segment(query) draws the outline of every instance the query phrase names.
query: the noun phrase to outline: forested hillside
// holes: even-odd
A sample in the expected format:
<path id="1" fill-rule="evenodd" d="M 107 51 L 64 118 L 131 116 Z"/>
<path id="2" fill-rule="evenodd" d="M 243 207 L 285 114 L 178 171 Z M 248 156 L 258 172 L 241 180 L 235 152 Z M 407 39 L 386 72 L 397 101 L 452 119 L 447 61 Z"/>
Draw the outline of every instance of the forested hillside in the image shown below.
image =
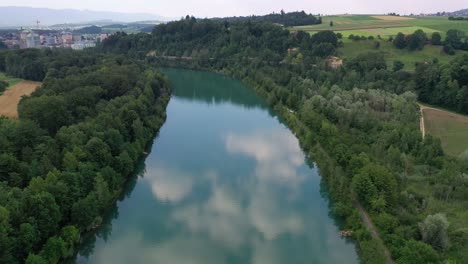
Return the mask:
<path id="1" fill-rule="evenodd" d="M 270 23 L 239 22 L 235 23 L 188 18 L 156 27 L 151 35 L 115 35 L 102 43 L 101 50 L 105 52 L 121 53 L 157 64 L 217 71 L 239 78 L 259 93 L 283 116 L 299 138 L 303 147 L 318 164 L 334 203 L 333 213 L 345 219 L 344 228 L 354 230 L 353 237 L 357 240 L 363 263 L 385 263 L 383 245 L 371 235 L 363 225 L 353 201 L 359 201 L 370 214 L 393 258 L 399 263 L 462 263 L 468 260 L 468 236 L 465 209 L 468 205 L 468 163 L 465 157 L 450 157 L 444 154 L 439 140 L 428 135 L 423 140 L 419 127 L 419 110 L 416 99 L 435 100 L 430 94 L 438 94 L 437 104 L 446 105 L 463 112 L 467 97 L 464 69 L 468 66 L 466 57 L 456 58 L 453 64 L 459 66 L 441 65 L 436 61 L 420 63 L 417 73 L 388 68 L 382 53 L 372 52 L 348 60 L 338 69 L 331 68 L 327 57 L 336 53 L 338 38 L 333 32 L 323 31 L 312 36 L 300 31 L 293 34 Z M 172 56 L 185 58 L 178 60 Z"/>
<path id="2" fill-rule="evenodd" d="M 322 20 L 321 17 L 317 17 L 310 14 L 305 13 L 304 11 L 298 12 L 293 12 L 285 13 L 283 10 L 279 13 L 274 13 L 262 16 L 258 16 L 236 17 L 219 18 L 215 20 L 218 20 L 230 22 L 244 22 L 248 21 L 255 22 L 266 22 L 280 24 L 287 27 L 292 26 L 300 26 L 307 25 L 322 24 Z"/>
<path id="3" fill-rule="evenodd" d="M 102 217 L 118 196 L 125 182 L 132 173 L 143 153 L 164 121 L 169 92 L 167 82 L 159 73 L 143 64 L 123 56 L 103 55 L 92 52 L 76 52 L 69 50 L 25 50 L 0 53 L 0 70 L 21 78 L 44 81 L 42 86 L 29 97 L 22 100 L 19 106 L 19 120 L 14 120 L 0 117 L 0 263 L 58 263 L 75 254 L 74 249 L 80 241 L 80 234 L 94 229 L 100 225 Z"/>

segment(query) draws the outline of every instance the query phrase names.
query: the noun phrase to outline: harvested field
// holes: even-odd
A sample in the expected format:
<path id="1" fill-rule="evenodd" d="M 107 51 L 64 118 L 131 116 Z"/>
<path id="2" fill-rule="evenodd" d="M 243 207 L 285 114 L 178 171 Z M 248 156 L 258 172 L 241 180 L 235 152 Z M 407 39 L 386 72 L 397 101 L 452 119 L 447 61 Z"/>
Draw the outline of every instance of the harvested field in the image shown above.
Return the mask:
<path id="1" fill-rule="evenodd" d="M 0 116 L 5 116 L 11 118 L 17 118 L 18 116 L 17 106 L 20 101 L 22 96 L 29 95 L 37 89 L 37 87 L 42 84 L 39 82 L 26 81 L 22 81 L 8 88 L 0 97 Z"/>
<path id="2" fill-rule="evenodd" d="M 410 17 L 394 16 L 371 16 L 374 18 L 381 19 L 379 20 L 393 21 L 397 21 L 410 20 L 415 19 Z"/>

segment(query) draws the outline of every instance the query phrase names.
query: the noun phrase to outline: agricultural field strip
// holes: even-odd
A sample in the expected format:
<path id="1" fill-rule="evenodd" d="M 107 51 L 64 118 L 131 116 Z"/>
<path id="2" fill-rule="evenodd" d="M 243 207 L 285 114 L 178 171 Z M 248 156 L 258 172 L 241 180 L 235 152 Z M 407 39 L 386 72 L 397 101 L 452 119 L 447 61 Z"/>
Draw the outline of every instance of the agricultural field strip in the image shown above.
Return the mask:
<path id="1" fill-rule="evenodd" d="M 5 116 L 11 118 L 17 118 L 18 114 L 17 107 L 22 97 L 22 96 L 29 95 L 37 89 L 42 84 L 39 82 L 26 81 L 22 81 L 7 89 L 0 97 L 0 116 Z"/>

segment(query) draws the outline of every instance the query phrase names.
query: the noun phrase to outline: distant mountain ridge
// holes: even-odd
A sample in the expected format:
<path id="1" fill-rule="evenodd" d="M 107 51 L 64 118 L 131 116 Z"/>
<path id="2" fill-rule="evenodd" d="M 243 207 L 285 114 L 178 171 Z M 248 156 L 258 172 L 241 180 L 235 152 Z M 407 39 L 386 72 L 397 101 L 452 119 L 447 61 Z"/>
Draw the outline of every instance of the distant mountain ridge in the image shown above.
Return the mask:
<path id="1" fill-rule="evenodd" d="M 23 26 L 35 26 L 38 19 L 41 26 L 49 26 L 54 24 L 75 23 L 82 23 L 90 21 L 100 21 L 104 20 L 124 22 L 143 21 L 167 21 L 168 19 L 156 14 L 140 13 L 125 13 L 101 11 L 80 10 L 72 9 L 55 9 L 43 8 L 21 7 L 10 6 L 6 7 L 0 7 L 0 27 Z"/>
<path id="2" fill-rule="evenodd" d="M 454 16 L 468 16 L 468 8 L 466 9 L 464 9 L 453 12 L 450 12 L 449 15 Z"/>

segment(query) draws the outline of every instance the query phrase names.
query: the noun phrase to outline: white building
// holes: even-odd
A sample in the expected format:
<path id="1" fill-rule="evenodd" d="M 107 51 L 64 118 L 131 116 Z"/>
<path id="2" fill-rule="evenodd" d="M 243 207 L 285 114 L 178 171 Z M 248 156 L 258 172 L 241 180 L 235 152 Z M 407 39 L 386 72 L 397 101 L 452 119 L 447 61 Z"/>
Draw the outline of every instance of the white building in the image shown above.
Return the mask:
<path id="1" fill-rule="evenodd" d="M 91 48 L 96 46 L 96 43 L 92 42 L 77 42 L 73 44 L 72 43 L 71 48 L 74 50 L 82 50 L 86 48 Z"/>

